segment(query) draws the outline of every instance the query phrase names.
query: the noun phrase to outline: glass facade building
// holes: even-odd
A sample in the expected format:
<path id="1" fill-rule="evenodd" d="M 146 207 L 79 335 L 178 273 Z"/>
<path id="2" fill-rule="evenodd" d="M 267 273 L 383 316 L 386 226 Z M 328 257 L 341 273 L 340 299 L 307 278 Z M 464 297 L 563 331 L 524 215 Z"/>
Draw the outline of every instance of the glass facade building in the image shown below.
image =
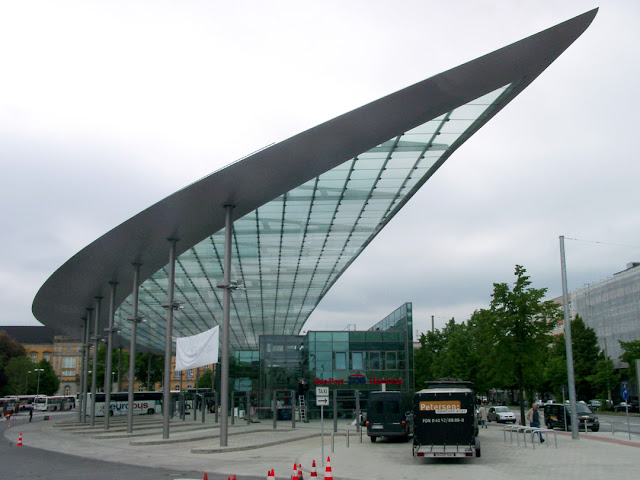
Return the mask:
<path id="1" fill-rule="evenodd" d="M 311 407 L 312 417 L 315 409 L 315 386 L 328 386 L 331 390 L 338 390 L 341 395 L 353 399 L 357 391 L 364 405 L 370 391 L 385 389 L 412 392 L 414 387 L 412 321 L 412 304 L 407 302 L 366 331 L 311 331 L 304 335 L 260 335 L 258 351 L 236 351 L 231 375 L 235 391 L 251 391 L 261 412 L 269 413 L 275 395 L 286 405 L 290 405 L 292 393 L 297 397 L 299 381 L 303 378 L 309 387 L 306 394 L 306 400 Z"/>
<path id="2" fill-rule="evenodd" d="M 623 351 L 619 343 L 620 339 L 627 342 L 640 339 L 640 263 L 632 263 L 624 270 L 603 281 L 583 287 L 570 293 L 570 319 L 579 314 L 587 326 L 593 328 L 597 335 L 600 347 L 613 361 L 617 369 L 625 366 L 619 358 Z"/>

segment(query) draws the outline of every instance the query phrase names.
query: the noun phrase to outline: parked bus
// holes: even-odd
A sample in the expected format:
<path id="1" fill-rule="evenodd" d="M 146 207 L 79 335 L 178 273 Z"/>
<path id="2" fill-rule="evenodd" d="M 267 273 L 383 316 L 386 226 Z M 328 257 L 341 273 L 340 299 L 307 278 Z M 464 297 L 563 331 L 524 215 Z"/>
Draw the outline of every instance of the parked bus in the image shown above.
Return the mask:
<path id="1" fill-rule="evenodd" d="M 162 408 L 163 392 L 134 392 L 133 411 L 134 415 L 145 414 L 153 414 L 162 412 Z M 111 394 L 110 399 L 109 415 L 113 416 L 126 415 L 128 410 L 128 392 L 116 392 Z M 105 416 L 105 393 L 96 393 L 96 416 Z M 87 412 L 90 412 L 92 407 L 92 395 L 88 392 L 87 408 Z"/>
<path id="2" fill-rule="evenodd" d="M 35 410 L 44 411 L 55 411 L 70 410 L 75 408 L 75 396 L 40 396 L 34 399 Z"/>
<path id="3" fill-rule="evenodd" d="M 7 398 L 0 398 L 0 411 L 4 417 L 4 415 L 13 415 L 17 413 L 19 405 L 15 397 L 9 397 Z"/>

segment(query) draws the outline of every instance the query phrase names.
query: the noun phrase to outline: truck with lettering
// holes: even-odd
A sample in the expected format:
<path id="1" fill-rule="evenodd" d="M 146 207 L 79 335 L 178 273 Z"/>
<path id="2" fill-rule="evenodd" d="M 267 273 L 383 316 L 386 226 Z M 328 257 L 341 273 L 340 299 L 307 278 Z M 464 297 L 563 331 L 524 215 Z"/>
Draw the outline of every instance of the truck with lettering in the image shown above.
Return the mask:
<path id="1" fill-rule="evenodd" d="M 481 451 L 478 433 L 477 417 L 475 413 L 475 395 L 472 382 L 467 382 L 456 379 L 445 379 L 437 381 L 427 382 L 427 388 L 416 392 L 413 397 L 414 432 L 413 437 L 413 455 L 421 457 L 481 457 Z"/>

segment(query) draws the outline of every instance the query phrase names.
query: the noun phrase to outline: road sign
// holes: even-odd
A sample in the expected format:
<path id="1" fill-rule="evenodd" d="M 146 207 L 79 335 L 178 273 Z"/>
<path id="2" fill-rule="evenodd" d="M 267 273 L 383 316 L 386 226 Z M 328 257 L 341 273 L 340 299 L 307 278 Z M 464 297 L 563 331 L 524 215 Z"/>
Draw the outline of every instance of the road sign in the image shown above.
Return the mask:
<path id="1" fill-rule="evenodd" d="M 328 406 L 329 404 L 329 397 L 327 396 L 323 396 L 321 397 L 316 397 L 316 406 Z"/>
<path id="2" fill-rule="evenodd" d="M 329 387 L 316 387 L 316 396 L 328 397 L 329 395 Z"/>
<path id="3" fill-rule="evenodd" d="M 628 399 L 629 395 L 629 391 L 627 387 L 623 387 L 621 391 L 621 396 L 625 401 Z"/>

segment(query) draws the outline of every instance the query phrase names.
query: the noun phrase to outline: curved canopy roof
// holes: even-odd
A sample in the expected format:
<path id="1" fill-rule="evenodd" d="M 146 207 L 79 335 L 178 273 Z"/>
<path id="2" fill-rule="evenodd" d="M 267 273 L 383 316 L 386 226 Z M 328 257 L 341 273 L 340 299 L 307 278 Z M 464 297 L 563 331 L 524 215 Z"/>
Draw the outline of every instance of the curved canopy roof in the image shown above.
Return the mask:
<path id="1" fill-rule="evenodd" d="M 460 145 L 521 92 L 587 28 L 598 10 L 592 11 L 340 116 L 232 164 L 165 198 L 94 241 L 59 268 L 42 286 L 33 303 L 33 314 L 43 323 L 64 334 L 80 336 L 82 321 L 98 297 L 109 298 L 110 282 L 116 282 L 116 325 L 121 345 L 128 341 L 132 308 L 133 263 L 141 263 L 140 314 L 146 321 L 137 328 L 137 340 L 142 350 L 164 352 L 168 273 L 169 239 L 177 239 L 176 300 L 182 305 L 173 322 L 176 337 L 193 335 L 219 324 L 222 319 L 222 291 L 215 286 L 223 277 L 225 203 L 234 205 L 233 278 L 244 283 L 232 296 L 230 340 L 233 349 L 256 349 L 260 334 L 298 334 L 313 310 L 339 277 L 387 223 Z M 100 322 L 107 325 L 107 302 L 102 303 Z"/>

